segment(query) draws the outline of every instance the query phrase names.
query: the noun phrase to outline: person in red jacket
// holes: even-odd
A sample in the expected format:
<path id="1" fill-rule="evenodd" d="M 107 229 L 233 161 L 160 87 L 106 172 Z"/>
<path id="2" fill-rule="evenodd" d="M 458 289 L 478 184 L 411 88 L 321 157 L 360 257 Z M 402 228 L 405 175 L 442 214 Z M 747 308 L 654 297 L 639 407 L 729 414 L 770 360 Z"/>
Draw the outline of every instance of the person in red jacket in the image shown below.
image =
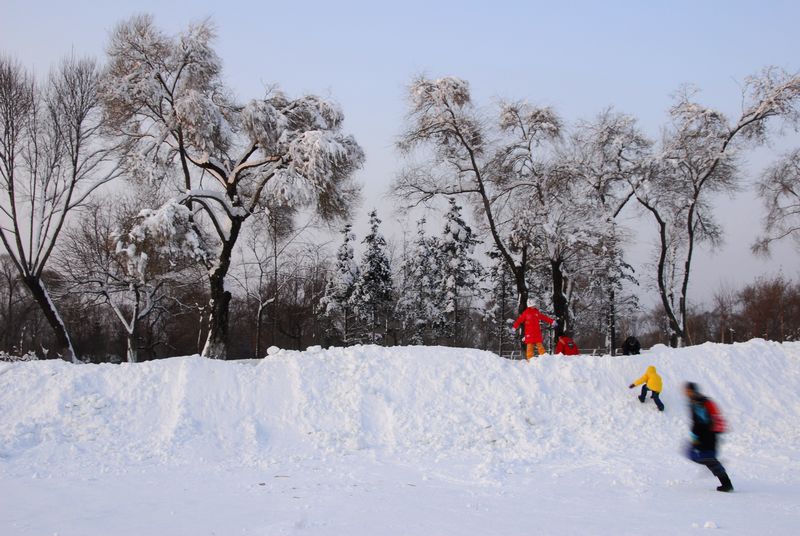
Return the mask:
<path id="1" fill-rule="evenodd" d="M 528 300 L 528 306 L 519 316 L 513 325 L 514 330 L 518 329 L 524 323 L 524 333 L 523 342 L 527 345 L 526 352 L 526 359 L 530 360 L 533 356 L 534 345 L 540 355 L 545 354 L 545 349 L 542 343 L 542 336 L 539 323 L 543 321 L 553 326 L 554 320 L 542 313 L 534 307 L 532 300 Z"/>
<path id="2" fill-rule="evenodd" d="M 575 355 L 579 355 L 580 351 L 575 342 L 568 333 L 560 336 L 557 342 L 556 347 L 554 351 L 555 354 L 561 354 L 570 356 Z"/>

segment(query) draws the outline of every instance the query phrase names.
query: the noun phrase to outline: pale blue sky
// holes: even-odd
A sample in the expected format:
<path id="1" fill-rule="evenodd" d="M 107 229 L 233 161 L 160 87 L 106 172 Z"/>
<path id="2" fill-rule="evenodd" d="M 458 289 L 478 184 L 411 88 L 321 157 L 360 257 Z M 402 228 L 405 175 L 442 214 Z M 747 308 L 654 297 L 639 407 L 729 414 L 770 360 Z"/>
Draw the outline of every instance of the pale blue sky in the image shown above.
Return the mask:
<path id="1" fill-rule="evenodd" d="M 109 30 L 119 21 L 135 13 L 152 13 L 161 27 L 174 33 L 192 22 L 211 16 L 218 28 L 218 52 L 223 59 L 226 78 L 242 100 L 259 95 L 267 84 L 277 83 L 290 94 L 318 93 L 339 101 L 346 115 L 346 127 L 365 148 L 368 162 L 358 177 L 365 186 L 365 208 L 356 228 L 364 226 L 366 209 L 377 205 L 388 227 L 393 224 L 388 202 L 382 199 L 399 164 L 393 145 L 405 114 L 404 88 L 413 76 L 423 72 L 431 76 L 454 75 L 469 80 L 476 100 L 489 105 L 496 97 L 521 98 L 552 106 L 568 120 L 590 117 L 609 105 L 638 117 L 648 134 L 656 136 L 673 91 L 685 82 L 703 89 L 703 101 L 733 114 L 738 110 L 741 80 L 769 64 L 795 71 L 800 67 L 800 42 L 797 37 L 800 3 L 785 1 L 675 1 L 533 2 L 415 1 L 395 2 L 184 2 L 18 1 L 0 0 L 0 48 L 42 74 L 67 51 L 102 57 Z M 698 297 L 708 298 L 721 281 L 739 286 L 764 271 L 774 273 L 780 266 L 788 276 L 798 276 L 798 255 L 784 246 L 770 262 L 750 258 L 748 247 L 759 223 L 760 205 L 745 192 L 733 201 L 721 201 L 718 212 L 728 228 L 727 246 L 716 256 L 702 255 L 694 283 Z M 762 166 L 768 153 L 762 151 L 751 157 L 753 169 Z M 800 145 L 800 137 L 794 133 L 779 146 Z"/>

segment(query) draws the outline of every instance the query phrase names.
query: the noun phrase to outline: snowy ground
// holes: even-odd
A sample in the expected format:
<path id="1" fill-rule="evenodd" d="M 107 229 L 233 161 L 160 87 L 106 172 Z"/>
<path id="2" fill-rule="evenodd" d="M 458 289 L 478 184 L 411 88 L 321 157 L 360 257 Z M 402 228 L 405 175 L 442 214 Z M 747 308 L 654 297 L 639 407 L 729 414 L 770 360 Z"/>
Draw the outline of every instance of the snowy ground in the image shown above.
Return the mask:
<path id="1" fill-rule="evenodd" d="M 390 348 L 366 347 L 277 353 L 258 361 L 222 362 L 186 357 L 134 365 L 72 365 L 62 362 L 0 363 L 0 535 L 18 535 L 374 535 L 690 534 L 715 528 L 723 534 L 796 534 L 800 509 L 800 343 L 779 344 L 755 341 L 731 346 L 711 345 L 675 350 L 661 347 L 639 357 L 545 357 L 531 363 L 508 361 L 481 351 L 422 347 Z M 687 435 L 687 413 L 680 386 L 684 380 L 695 380 L 720 406 L 731 426 L 720 453 L 737 490 L 730 495 L 713 491 L 718 483 L 705 468 L 683 460 L 679 452 Z M 652 363 L 664 377 L 666 413 L 659 414 L 651 402 L 641 405 L 627 386 Z"/>

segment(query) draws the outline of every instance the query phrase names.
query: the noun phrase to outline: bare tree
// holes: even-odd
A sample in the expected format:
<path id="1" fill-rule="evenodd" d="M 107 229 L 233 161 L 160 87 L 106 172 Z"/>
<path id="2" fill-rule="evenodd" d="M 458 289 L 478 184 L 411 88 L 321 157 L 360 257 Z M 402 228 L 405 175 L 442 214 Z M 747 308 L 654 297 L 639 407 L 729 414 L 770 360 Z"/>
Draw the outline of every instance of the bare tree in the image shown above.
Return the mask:
<path id="1" fill-rule="evenodd" d="M 101 143 L 102 124 L 98 96 L 99 71 L 94 61 L 67 58 L 51 74 L 46 84 L 41 86 L 14 60 L 3 57 L 0 61 L 0 189 L 4 195 L 0 204 L 0 240 L 11 258 L 24 283 L 41 309 L 56 337 L 58 347 L 55 352 L 70 360 L 78 360 L 70 336 L 44 281 L 43 274 L 70 213 L 96 189 L 116 177 L 119 171 L 110 161 L 110 148 Z"/>
<path id="2" fill-rule="evenodd" d="M 31 309 L 36 306 L 30 299 L 29 294 L 25 288 L 16 266 L 8 255 L 2 254 L 0 258 L 0 350 L 8 352 L 23 351 L 23 343 L 26 329 L 31 323 Z"/>
<path id="3" fill-rule="evenodd" d="M 636 198 L 645 211 L 651 215 L 656 223 L 658 232 L 656 278 L 662 305 L 670 326 L 670 343 L 674 346 L 682 345 L 687 336 L 686 326 L 688 289 L 693 258 L 697 244 L 705 242 L 715 245 L 721 240 L 722 232 L 713 217 L 711 199 L 714 193 L 735 191 L 738 184 L 738 168 L 735 150 L 766 141 L 768 120 L 779 117 L 797 122 L 797 101 L 800 96 L 800 78 L 775 69 L 767 69 L 761 75 L 748 78 L 744 88 L 742 114 L 732 123 L 724 114 L 696 103 L 692 91 L 681 91 L 669 113 L 673 124 L 665 130 L 659 151 L 641 177 L 631 182 Z"/>
<path id="4" fill-rule="evenodd" d="M 764 203 L 767 212 L 764 221 L 764 235 L 760 236 L 752 248 L 756 254 L 769 255 L 771 245 L 775 242 L 788 238 L 794 241 L 796 246 L 800 251 L 800 149 L 796 149 L 782 158 L 765 172 L 758 184 L 758 192 Z"/>
<path id="5" fill-rule="evenodd" d="M 288 284 L 289 277 L 285 277 L 282 257 L 288 254 L 292 258 L 297 257 L 291 248 L 304 245 L 297 241 L 317 224 L 317 219 L 313 214 L 304 224 L 298 224 L 296 220 L 297 212 L 293 207 L 274 206 L 255 216 L 242 248 L 240 269 L 232 276 L 247 298 L 255 305 L 254 358 L 261 357 L 264 321 L 264 316 L 271 305 L 273 310 L 270 326 L 270 337 L 273 342 L 277 339 L 278 327 L 278 299 L 283 287 Z"/>
<path id="6" fill-rule="evenodd" d="M 243 105 L 236 102 L 221 80 L 221 62 L 211 46 L 214 33 L 209 21 L 194 25 L 175 39 L 160 32 L 149 16 L 138 16 L 120 24 L 113 32 L 108 50 L 110 64 L 104 83 L 105 115 L 120 137 L 128 142 L 125 160 L 130 172 L 159 183 L 172 178 L 179 193 L 175 200 L 191 208 L 196 226 L 207 225 L 213 230 L 213 241 L 206 249 L 216 251 L 206 262 L 210 288 L 210 329 L 202 355 L 222 359 L 227 358 L 228 318 L 231 294 L 224 286 L 235 246 L 245 221 L 267 203 L 298 207 L 313 206 L 323 218 L 332 219 L 347 213 L 359 191 L 351 177 L 363 160 L 363 152 L 354 139 L 341 133 L 343 114 L 336 106 L 313 95 L 291 100 L 277 90 Z"/>

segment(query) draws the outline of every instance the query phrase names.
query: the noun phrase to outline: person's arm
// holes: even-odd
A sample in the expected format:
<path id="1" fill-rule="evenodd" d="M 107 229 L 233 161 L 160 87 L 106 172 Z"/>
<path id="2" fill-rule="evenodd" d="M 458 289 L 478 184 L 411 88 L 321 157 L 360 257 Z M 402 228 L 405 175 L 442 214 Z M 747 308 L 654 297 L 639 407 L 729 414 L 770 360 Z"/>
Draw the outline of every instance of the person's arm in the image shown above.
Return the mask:
<path id="1" fill-rule="evenodd" d="M 642 384 L 647 381 L 648 377 L 646 373 L 645 374 L 634 382 L 635 383 L 630 384 L 629 388 L 633 388 L 634 387 Z"/>
<path id="2" fill-rule="evenodd" d="M 519 327 L 523 321 L 524 314 L 524 310 L 523 313 L 520 314 L 512 326 L 514 330 L 518 329 Z"/>
<path id="3" fill-rule="evenodd" d="M 539 316 L 541 320 L 551 325 L 554 323 L 554 320 L 551 318 L 545 315 L 540 312 Z"/>

